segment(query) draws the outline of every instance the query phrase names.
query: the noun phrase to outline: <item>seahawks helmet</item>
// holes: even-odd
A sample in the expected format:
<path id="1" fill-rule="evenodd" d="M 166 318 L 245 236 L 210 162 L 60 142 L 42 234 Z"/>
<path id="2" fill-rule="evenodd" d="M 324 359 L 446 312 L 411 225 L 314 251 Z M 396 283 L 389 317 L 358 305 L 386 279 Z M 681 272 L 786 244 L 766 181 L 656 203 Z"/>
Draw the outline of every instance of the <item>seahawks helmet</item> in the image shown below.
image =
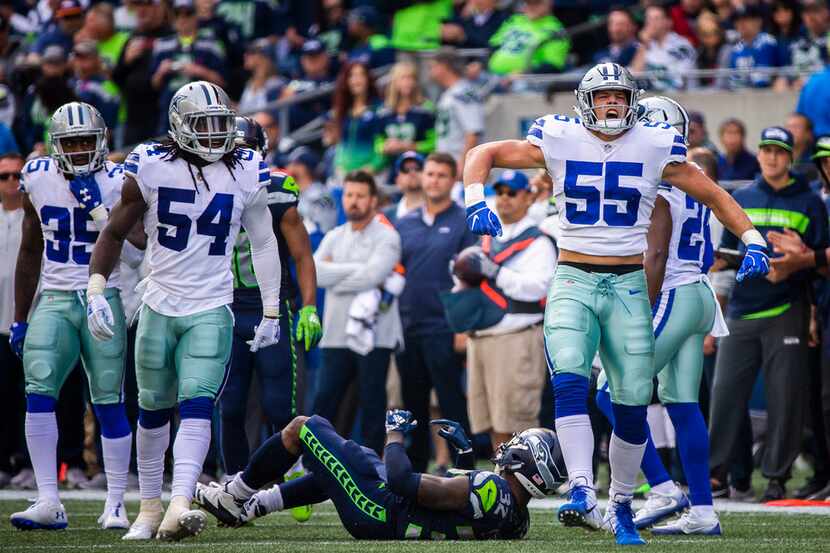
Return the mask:
<path id="1" fill-rule="evenodd" d="M 229 108 L 230 101 L 224 90 L 214 84 L 203 81 L 196 81 L 183 86 L 174 94 L 169 107 L 170 136 L 182 150 L 189 152 L 211 163 L 217 161 L 235 148 L 236 128 L 234 111 Z"/>
<path id="2" fill-rule="evenodd" d="M 641 115 L 639 119 L 652 123 L 660 122 L 669 124 L 677 130 L 683 137 L 684 141 L 688 141 L 689 117 L 685 109 L 678 103 L 670 98 L 663 96 L 656 96 L 643 99 L 639 102 Z"/>
<path id="3" fill-rule="evenodd" d="M 607 135 L 617 135 L 633 127 L 637 123 L 638 99 L 642 91 L 638 87 L 627 68 L 615 63 L 601 63 L 588 70 L 580 82 L 578 88 L 575 92 L 577 103 L 575 109 L 580 115 L 583 125 L 590 130 L 597 131 Z M 624 111 L 615 119 L 599 119 L 595 113 L 594 94 L 603 90 L 622 90 L 628 95 L 628 104 L 621 107 Z"/>
<path id="4" fill-rule="evenodd" d="M 61 171 L 71 175 L 80 175 L 95 172 L 103 166 L 108 154 L 107 137 L 107 127 L 98 110 L 89 104 L 81 102 L 70 102 L 58 108 L 51 118 L 49 130 L 49 142 L 51 153 Z M 90 145 L 82 144 L 88 141 Z M 78 150 L 78 146 L 85 149 Z"/>
<path id="5" fill-rule="evenodd" d="M 532 428 L 513 436 L 511 440 L 500 445 L 493 460 L 498 474 L 507 473 L 513 474 L 525 489 L 535 498 L 542 498 L 555 492 L 560 485 L 567 481 L 567 472 L 560 444 L 554 431 L 542 428 Z"/>
<path id="6" fill-rule="evenodd" d="M 261 154 L 268 150 L 268 139 L 261 125 L 249 117 L 236 117 L 236 136 L 235 141 L 236 145 L 252 149 Z"/>

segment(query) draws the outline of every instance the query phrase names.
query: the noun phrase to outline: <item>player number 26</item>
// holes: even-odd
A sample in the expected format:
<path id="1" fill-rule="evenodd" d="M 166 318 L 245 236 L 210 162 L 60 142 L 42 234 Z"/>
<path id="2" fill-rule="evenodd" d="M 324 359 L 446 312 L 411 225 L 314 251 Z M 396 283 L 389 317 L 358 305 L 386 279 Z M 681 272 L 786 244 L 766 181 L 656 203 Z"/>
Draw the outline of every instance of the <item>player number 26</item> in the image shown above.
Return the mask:
<path id="1" fill-rule="evenodd" d="M 572 224 L 593 225 L 602 219 L 608 226 L 625 227 L 636 225 L 641 194 L 637 189 L 620 186 L 620 177 L 643 177 L 643 163 L 609 161 L 604 163 L 598 162 L 566 160 L 564 190 L 566 201 L 566 217 Z M 596 185 L 578 184 L 580 176 L 589 177 L 604 177 L 604 194 Z"/>

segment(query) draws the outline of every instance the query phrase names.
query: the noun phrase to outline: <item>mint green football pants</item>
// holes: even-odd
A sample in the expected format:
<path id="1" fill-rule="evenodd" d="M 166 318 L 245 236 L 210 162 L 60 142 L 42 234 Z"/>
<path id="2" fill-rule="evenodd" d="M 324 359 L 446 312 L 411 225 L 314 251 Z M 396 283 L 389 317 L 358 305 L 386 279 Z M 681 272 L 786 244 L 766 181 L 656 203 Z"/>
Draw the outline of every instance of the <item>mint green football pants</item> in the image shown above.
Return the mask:
<path id="1" fill-rule="evenodd" d="M 702 282 L 683 285 L 661 293 L 658 297 L 654 309 L 653 325 L 655 336 L 655 366 L 658 371 L 658 396 L 661 403 L 698 403 L 699 390 L 703 369 L 703 342 L 705 337 L 711 330 L 714 323 L 716 306 L 712 291 Z M 599 376 L 597 388 L 603 390 L 607 382 L 604 370 Z"/>
<path id="2" fill-rule="evenodd" d="M 209 397 L 215 400 L 220 393 L 226 379 L 231 355 L 233 324 L 233 317 L 228 306 L 223 306 L 186 316 L 176 317 L 164 316 L 144 304 L 140 312 L 136 338 L 135 358 L 137 383 L 139 391 L 139 407 L 146 410 L 157 410 L 169 408 L 185 400 L 200 397 Z"/>
<path id="3" fill-rule="evenodd" d="M 106 341 L 98 341 L 89 333 L 86 315 L 86 300 L 83 291 L 69 291 L 47 290 L 43 291 L 30 319 L 23 352 L 23 363 L 27 394 L 39 394 L 57 398 L 66 379 L 80 358 L 89 383 L 90 397 L 93 404 L 113 404 L 123 401 L 123 382 L 126 345 L 126 322 L 119 291 L 109 287 L 104 293 L 114 315 L 113 337 Z"/>
<path id="4" fill-rule="evenodd" d="M 652 396 L 654 369 L 654 339 L 651 314 L 644 271 L 640 270 L 622 275 L 606 273 L 590 273 L 571 266 L 559 264 L 548 297 L 544 323 L 545 346 L 548 363 L 553 373 L 571 373 L 590 378 L 593 358 L 598 350 L 608 376 L 612 400 L 616 403 L 631 406 L 648 405 Z"/>

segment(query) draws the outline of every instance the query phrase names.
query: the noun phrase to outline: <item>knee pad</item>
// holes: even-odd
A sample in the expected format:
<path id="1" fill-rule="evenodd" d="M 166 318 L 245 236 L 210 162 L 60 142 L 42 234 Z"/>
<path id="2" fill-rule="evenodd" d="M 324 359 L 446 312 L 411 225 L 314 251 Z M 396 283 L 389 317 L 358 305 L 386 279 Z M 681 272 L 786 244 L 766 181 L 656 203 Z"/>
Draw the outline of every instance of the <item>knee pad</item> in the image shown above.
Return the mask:
<path id="1" fill-rule="evenodd" d="M 39 394 L 31 393 L 26 396 L 27 409 L 25 410 L 29 413 L 47 413 L 55 411 L 56 399 L 50 396 Z"/>
<path id="2" fill-rule="evenodd" d="M 146 429 L 150 429 L 162 427 L 170 421 L 172 414 L 172 408 L 155 410 L 147 410 L 139 407 L 139 422 L 140 426 Z"/>
<path id="3" fill-rule="evenodd" d="M 182 419 L 191 418 L 211 420 L 213 412 L 214 402 L 212 398 L 203 396 L 184 400 L 180 404 L 179 409 L 180 415 Z"/>
<path id="4" fill-rule="evenodd" d="M 121 438 L 130 434 L 131 430 L 127 419 L 125 407 L 123 403 L 98 405 L 93 403 L 93 409 L 98 420 L 102 436 L 109 439 Z"/>
<path id="5" fill-rule="evenodd" d="M 560 418 L 570 416 L 588 414 L 587 399 L 589 387 L 589 382 L 588 378 L 570 373 L 558 373 L 553 376 L 552 382 L 554 393 L 556 418 Z"/>
<path id="6" fill-rule="evenodd" d="M 614 432 L 619 438 L 628 443 L 633 444 L 642 444 L 646 442 L 648 437 L 647 414 L 647 406 L 635 406 L 623 405 L 616 403 L 612 403 L 611 406 L 615 421 Z"/>

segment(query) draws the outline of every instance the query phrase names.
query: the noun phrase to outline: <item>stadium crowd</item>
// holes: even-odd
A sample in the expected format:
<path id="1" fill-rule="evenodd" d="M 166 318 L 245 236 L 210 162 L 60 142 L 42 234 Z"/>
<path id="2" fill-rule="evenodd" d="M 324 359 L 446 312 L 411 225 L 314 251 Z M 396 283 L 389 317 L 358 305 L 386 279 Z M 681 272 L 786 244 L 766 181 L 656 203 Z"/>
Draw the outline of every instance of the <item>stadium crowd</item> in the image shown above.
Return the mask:
<path id="1" fill-rule="evenodd" d="M 291 412 L 326 415 L 340 431 L 380 453 L 383 446 L 383 413 L 389 406 L 406 408 L 424 422 L 439 415 L 459 422 L 476 435 L 476 451 L 483 457 L 513 433 L 535 426 L 553 427 L 553 405 L 542 344 L 543 303 L 556 265 L 556 209 L 548 176 L 505 171 L 491 187 L 491 200 L 505 225 L 504 236 L 480 243 L 466 227 L 459 180 L 466 153 L 484 138 L 486 94 L 523 90 L 521 74 L 566 72 L 609 60 L 643 73 L 646 88 L 664 93 L 695 88 L 802 90 L 778 142 L 785 154 L 777 164 L 759 164 L 755 140 L 737 118 L 718 122 L 717 146 L 707 135 L 703 113 L 690 112 L 689 145 L 708 174 L 722 181 L 753 181 L 739 197 L 742 207 L 778 217 L 774 226 L 799 232 L 806 248 L 828 247 L 826 202 L 830 191 L 830 127 L 828 49 L 830 14 L 825 0 L 685 0 L 668 4 L 571 0 L 296 1 L 228 0 L 0 1 L 0 252 L 0 387 L 6 394 L 0 408 L 0 488 L 32 489 L 35 485 L 23 434 L 25 403 L 22 365 L 9 346 L 7 333 L 13 321 L 14 260 L 20 247 L 21 199 L 17 186 L 26 159 L 47 153 L 48 118 L 62 104 L 77 99 L 98 108 L 111 131 L 112 159 L 121 161 L 134 144 L 166 134 L 169 99 L 186 82 L 202 79 L 224 87 L 242 112 L 260 124 L 268 137 L 267 163 L 292 177 L 299 191 L 298 209 L 314 249 L 323 336 L 318 348 L 291 344 L 291 385 L 298 389 L 289 399 L 268 380 L 269 366 L 259 366 L 216 406 L 214 438 L 202 478 L 205 482 L 242 469 L 257 444 L 290 420 L 272 409 L 274 402 L 291 402 Z M 755 501 L 750 479 L 756 466 L 768 481 L 764 501 L 788 496 L 830 498 L 830 290 L 823 279 L 793 263 L 780 265 L 767 285 L 734 284 L 734 270 L 713 275 L 733 336 L 705 341 L 706 369 L 701 398 L 711 432 L 713 489 L 716 495 Z M 88 402 L 88 387 L 80 362 L 62 389 L 58 408 L 60 477 L 67 487 L 104 489 L 100 436 Z M 415 430 L 409 452 L 416 471 L 446 471 L 451 452 L 422 425 Z M 671 429 L 657 406 L 649 414 L 655 442 L 676 480 L 683 482 Z M 463 291 L 479 287 L 503 312 L 471 312 Z M 786 491 L 797 456 L 810 460 L 812 476 L 803 489 Z M 132 424 L 138 416 L 131 341 L 124 392 Z M 600 446 L 608 441 L 609 426 L 594 409 L 595 439 Z M 776 255 L 794 257 L 794 238 L 786 232 Z M 140 299 L 125 288 L 125 309 L 130 321 Z M 566 32 L 586 20 L 587 9 L 599 22 L 579 34 Z M 477 282 L 464 281 L 471 263 L 480 275 Z M 302 304 L 298 288 L 285 317 Z M 221 425 L 243 425 L 243 432 L 221 432 Z M 694 69 L 730 69 L 734 72 L 690 73 Z M 381 288 L 378 298 L 360 293 Z"/>

